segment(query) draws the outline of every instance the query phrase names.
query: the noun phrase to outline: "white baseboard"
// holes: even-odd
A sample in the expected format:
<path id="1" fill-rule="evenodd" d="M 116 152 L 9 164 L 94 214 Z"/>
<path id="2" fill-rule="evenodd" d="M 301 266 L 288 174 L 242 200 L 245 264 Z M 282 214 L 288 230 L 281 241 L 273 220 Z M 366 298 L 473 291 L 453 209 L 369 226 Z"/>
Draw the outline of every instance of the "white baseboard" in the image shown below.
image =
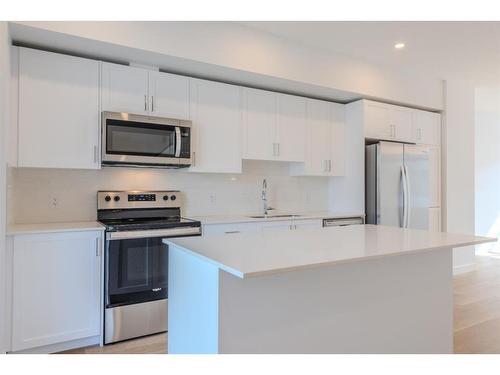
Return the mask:
<path id="1" fill-rule="evenodd" d="M 475 268 L 475 263 L 468 263 L 470 264 L 466 264 L 458 266 L 453 267 L 453 275 L 456 275 L 466 273 L 474 270 Z"/>
<path id="2" fill-rule="evenodd" d="M 53 344 L 22 350 L 14 352 L 9 352 L 12 354 L 45 354 L 54 353 L 62 351 L 100 344 L 100 335 L 91 337 Z"/>

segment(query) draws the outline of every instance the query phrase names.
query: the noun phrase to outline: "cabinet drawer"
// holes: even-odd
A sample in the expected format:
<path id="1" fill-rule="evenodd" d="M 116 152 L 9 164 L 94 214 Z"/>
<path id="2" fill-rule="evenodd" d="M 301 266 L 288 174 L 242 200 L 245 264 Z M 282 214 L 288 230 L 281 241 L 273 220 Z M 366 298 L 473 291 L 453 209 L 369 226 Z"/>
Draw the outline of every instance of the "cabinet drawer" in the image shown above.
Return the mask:
<path id="1" fill-rule="evenodd" d="M 230 223 L 226 224 L 203 224 L 203 236 L 220 235 L 225 234 L 248 233 L 253 232 L 257 232 L 261 230 L 261 223 Z"/>

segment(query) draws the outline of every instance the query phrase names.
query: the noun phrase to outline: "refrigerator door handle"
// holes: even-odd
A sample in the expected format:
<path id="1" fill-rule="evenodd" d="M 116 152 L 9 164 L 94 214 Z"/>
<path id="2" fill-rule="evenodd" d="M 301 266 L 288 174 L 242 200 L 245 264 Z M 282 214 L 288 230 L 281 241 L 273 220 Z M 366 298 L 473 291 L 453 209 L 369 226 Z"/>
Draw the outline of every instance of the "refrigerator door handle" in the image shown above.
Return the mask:
<path id="1" fill-rule="evenodd" d="M 410 203 L 411 191 L 411 187 L 410 178 L 407 166 L 406 165 L 404 166 L 405 172 L 405 176 L 407 188 L 406 187 L 407 195 L 407 203 L 406 216 L 407 214 L 406 221 L 406 228 L 410 228 L 410 218 L 411 208 Z"/>
<path id="2" fill-rule="evenodd" d="M 407 213 L 406 215 L 407 207 L 406 201 L 407 199 L 407 190 L 406 177 L 405 168 L 402 164 L 401 169 L 401 179 L 403 190 L 403 197 L 402 201 L 403 205 L 402 210 L 402 222 L 401 226 L 402 228 L 406 228 L 406 221 Z"/>

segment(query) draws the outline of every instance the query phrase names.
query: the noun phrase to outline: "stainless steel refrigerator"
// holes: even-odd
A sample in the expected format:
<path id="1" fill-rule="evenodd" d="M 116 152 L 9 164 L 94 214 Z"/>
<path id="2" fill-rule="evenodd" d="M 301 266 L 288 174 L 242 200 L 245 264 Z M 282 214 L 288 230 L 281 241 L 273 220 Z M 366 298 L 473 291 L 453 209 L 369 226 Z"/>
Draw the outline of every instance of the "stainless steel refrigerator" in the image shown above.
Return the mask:
<path id="1" fill-rule="evenodd" d="M 366 223 L 417 229 L 429 229 L 429 219 L 428 211 L 430 195 L 430 165 L 428 149 L 423 146 L 390 142 L 380 142 L 366 147 Z"/>

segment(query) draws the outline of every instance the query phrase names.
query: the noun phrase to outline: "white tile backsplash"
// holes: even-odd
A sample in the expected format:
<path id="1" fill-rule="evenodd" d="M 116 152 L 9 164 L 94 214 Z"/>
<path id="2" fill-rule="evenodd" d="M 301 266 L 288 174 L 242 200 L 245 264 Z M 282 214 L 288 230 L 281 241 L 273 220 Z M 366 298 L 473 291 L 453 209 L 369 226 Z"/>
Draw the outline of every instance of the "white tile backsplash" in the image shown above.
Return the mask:
<path id="1" fill-rule="evenodd" d="M 96 220 L 96 191 L 103 190 L 178 190 L 183 192 L 183 214 L 186 216 L 259 213 L 262 209 L 261 195 L 262 179 L 267 178 L 269 204 L 274 208 L 285 211 L 316 211 L 328 209 L 328 178 L 314 177 L 290 177 L 287 163 L 274 162 L 244 161 L 242 174 L 196 174 L 181 170 L 167 170 L 120 168 L 105 168 L 101 170 L 18 169 L 10 169 L 8 184 L 8 219 L 10 223 L 27 223 Z"/>

